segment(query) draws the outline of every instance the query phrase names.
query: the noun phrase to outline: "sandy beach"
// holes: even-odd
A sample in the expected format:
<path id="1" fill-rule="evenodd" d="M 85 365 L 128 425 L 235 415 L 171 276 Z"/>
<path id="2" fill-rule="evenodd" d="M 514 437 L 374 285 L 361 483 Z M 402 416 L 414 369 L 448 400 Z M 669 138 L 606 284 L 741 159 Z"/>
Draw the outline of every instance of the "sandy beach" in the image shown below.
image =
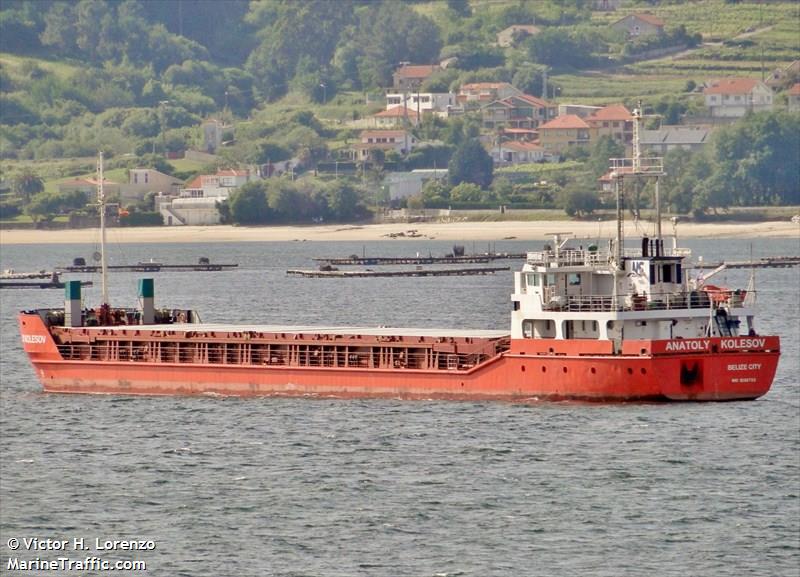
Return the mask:
<path id="1" fill-rule="evenodd" d="M 405 223 L 357 225 L 268 226 L 263 227 L 203 226 L 119 228 L 108 229 L 108 240 L 117 243 L 258 242 L 281 241 L 374 241 L 405 238 L 432 239 L 453 241 L 546 240 L 555 232 L 570 232 L 577 238 L 607 238 L 615 235 L 615 225 L 612 221 L 594 222 L 564 221 L 504 221 L 500 222 Z M 800 225 L 787 220 L 755 223 L 679 223 L 678 236 L 684 238 L 800 238 Z M 0 229 L 0 245 L 15 244 L 93 243 L 98 241 L 99 235 L 97 229 L 75 229 L 51 231 Z M 653 224 L 648 222 L 626 223 L 625 235 L 631 238 L 653 233 Z M 664 222 L 662 231 L 665 236 L 672 234 L 672 225 Z"/>

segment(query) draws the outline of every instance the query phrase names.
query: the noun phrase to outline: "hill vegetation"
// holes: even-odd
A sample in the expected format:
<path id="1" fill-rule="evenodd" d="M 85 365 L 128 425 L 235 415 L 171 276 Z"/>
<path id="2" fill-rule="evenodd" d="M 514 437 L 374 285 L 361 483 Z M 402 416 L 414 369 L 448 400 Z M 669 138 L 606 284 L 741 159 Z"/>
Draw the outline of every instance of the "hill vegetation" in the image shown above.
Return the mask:
<path id="1" fill-rule="evenodd" d="M 453 59 L 424 83 L 422 91 L 455 91 L 465 82 L 506 81 L 533 95 L 561 102 L 596 104 L 622 102 L 633 108 L 639 98 L 672 122 L 701 112 L 702 102 L 693 89 L 711 77 L 761 74 L 800 58 L 800 6 L 794 2 L 628 0 L 614 13 L 593 11 L 590 0 L 439 0 L 435 1 L 313 0 L 225 0 L 121 0 L 4 0 L 0 12 L 0 155 L 3 175 L 0 195 L 0 217 L 43 216 L 73 210 L 82 200 L 57 195 L 58 181 L 92 172 L 95 152 L 102 149 L 121 178 L 130 167 L 152 166 L 184 179 L 221 167 L 235 167 L 299 159 L 297 183 L 259 183 L 243 191 L 224 208 L 227 219 L 242 222 L 257 215 L 262 222 L 306 221 L 316 218 L 347 220 L 365 217 L 365 206 L 384 201 L 380 180 L 387 170 L 442 167 L 454 159 L 450 184 L 427 189 L 417 201 L 431 206 L 507 204 L 545 208 L 563 207 L 578 215 L 590 212 L 600 201 L 588 193 L 598 175 L 590 160 L 593 151 L 568 151 L 564 158 L 574 170 L 545 167 L 476 170 L 464 179 L 465 164 L 485 163 L 472 146 L 482 132 L 479 113 L 446 120 L 427 118 L 414 130 L 416 137 L 436 144 L 404 157 L 391 153 L 375 158 L 347 180 L 314 173 L 320 165 L 348 160 L 346 151 L 360 131 L 348 124 L 385 108 L 383 93 L 399 63 L 431 64 Z M 798 114 L 775 113 L 718 131 L 705 153 L 691 156 L 675 154 L 667 160 L 690 175 L 666 184 L 673 210 L 702 212 L 730 206 L 753 204 L 799 204 L 797 177 L 784 170 L 797 150 Z M 165 158 L 200 144 L 200 122 L 214 116 L 231 127 L 214 165 Z M 666 33 L 656 41 L 632 41 L 609 25 L 628 13 L 648 11 L 666 22 Z M 497 46 L 497 33 L 512 24 L 535 24 L 542 32 L 515 40 L 508 48 Z M 645 50 L 682 49 L 681 57 L 639 61 Z M 646 189 L 639 198 L 644 206 L 649 199 Z M 552 178 L 536 174 L 553 169 Z"/>

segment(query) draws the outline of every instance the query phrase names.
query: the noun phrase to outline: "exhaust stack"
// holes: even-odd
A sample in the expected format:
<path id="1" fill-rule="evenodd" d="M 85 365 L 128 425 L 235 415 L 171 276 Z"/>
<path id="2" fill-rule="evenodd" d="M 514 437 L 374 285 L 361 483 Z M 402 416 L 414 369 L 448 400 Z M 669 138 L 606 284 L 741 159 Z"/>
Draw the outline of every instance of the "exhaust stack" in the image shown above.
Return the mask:
<path id="1" fill-rule="evenodd" d="M 76 280 L 65 281 L 65 305 L 64 309 L 65 313 L 65 326 L 70 327 L 78 327 L 82 326 L 81 281 Z"/>
<path id="2" fill-rule="evenodd" d="M 141 324 L 155 324 L 154 290 L 154 282 L 152 278 L 139 279 L 138 290 L 138 306 L 141 312 Z"/>

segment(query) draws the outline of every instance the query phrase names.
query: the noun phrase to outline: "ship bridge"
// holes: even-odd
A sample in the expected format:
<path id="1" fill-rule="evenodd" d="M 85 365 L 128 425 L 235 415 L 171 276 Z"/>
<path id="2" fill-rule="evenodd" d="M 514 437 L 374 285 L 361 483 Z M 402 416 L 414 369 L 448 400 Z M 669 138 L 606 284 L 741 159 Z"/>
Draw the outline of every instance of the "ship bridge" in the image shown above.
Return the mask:
<path id="1" fill-rule="evenodd" d="M 546 245 L 543 250 L 528 253 L 526 262 L 521 271 L 515 273 L 512 320 L 512 338 L 613 340 L 620 344 L 623 339 L 657 339 L 694 338 L 716 334 L 729 336 L 738 334 L 740 315 L 752 322 L 752 312 L 749 308 L 755 295 L 740 291 L 726 291 L 716 294 L 694 287 L 689 281 L 684 261 L 690 253 L 688 249 L 664 247 L 660 239 L 643 238 L 640 247 L 617 251 L 611 242 L 606 249 L 595 245 L 568 247 L 562 233 L 558 233 L 552 246 Z"/>

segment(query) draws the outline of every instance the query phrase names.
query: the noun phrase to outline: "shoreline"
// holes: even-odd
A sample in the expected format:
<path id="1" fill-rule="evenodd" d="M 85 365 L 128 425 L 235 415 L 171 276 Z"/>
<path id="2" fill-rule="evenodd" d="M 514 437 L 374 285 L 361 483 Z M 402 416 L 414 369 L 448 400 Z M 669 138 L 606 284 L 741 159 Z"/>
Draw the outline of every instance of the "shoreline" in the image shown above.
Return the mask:
<path id="1" fill-rule="evenodd" d="M 559 220 L 555 221 L 510 221 L 431 223 L 406 223 L 351 225 L 267 226 L 259 227 L 245 227 L 225 225 L 203 226 L 108 228 L 107 233 L 109 241 L 117 243 L 182 243 L 207 242 L 367 241 L 398 240 L 485 241 L 518 240 L 549 240 L 555 231 L 568 232 L 579 238 L 608 238 L 615 235 L 615 224 L 610 221 L 595 222 Z M 800 225 L 787 220 L 752 223 L 679 223 L 677 230 L 679 238 L 800 238 Z M 16 229 L 0 229 L 0 245 L 91 243 L 99 241 L 99 231 L 94 229 L 38 230 Z M 625 222 L 625 237 L 638 238 L 644 232 L 652 235 L 654 227 L 652 222 Z M 662 226 L 663 237 L 672 236 L 672 226 L 665 222 Z M 417 236 L 389 236 L 416 230 Z"/>

